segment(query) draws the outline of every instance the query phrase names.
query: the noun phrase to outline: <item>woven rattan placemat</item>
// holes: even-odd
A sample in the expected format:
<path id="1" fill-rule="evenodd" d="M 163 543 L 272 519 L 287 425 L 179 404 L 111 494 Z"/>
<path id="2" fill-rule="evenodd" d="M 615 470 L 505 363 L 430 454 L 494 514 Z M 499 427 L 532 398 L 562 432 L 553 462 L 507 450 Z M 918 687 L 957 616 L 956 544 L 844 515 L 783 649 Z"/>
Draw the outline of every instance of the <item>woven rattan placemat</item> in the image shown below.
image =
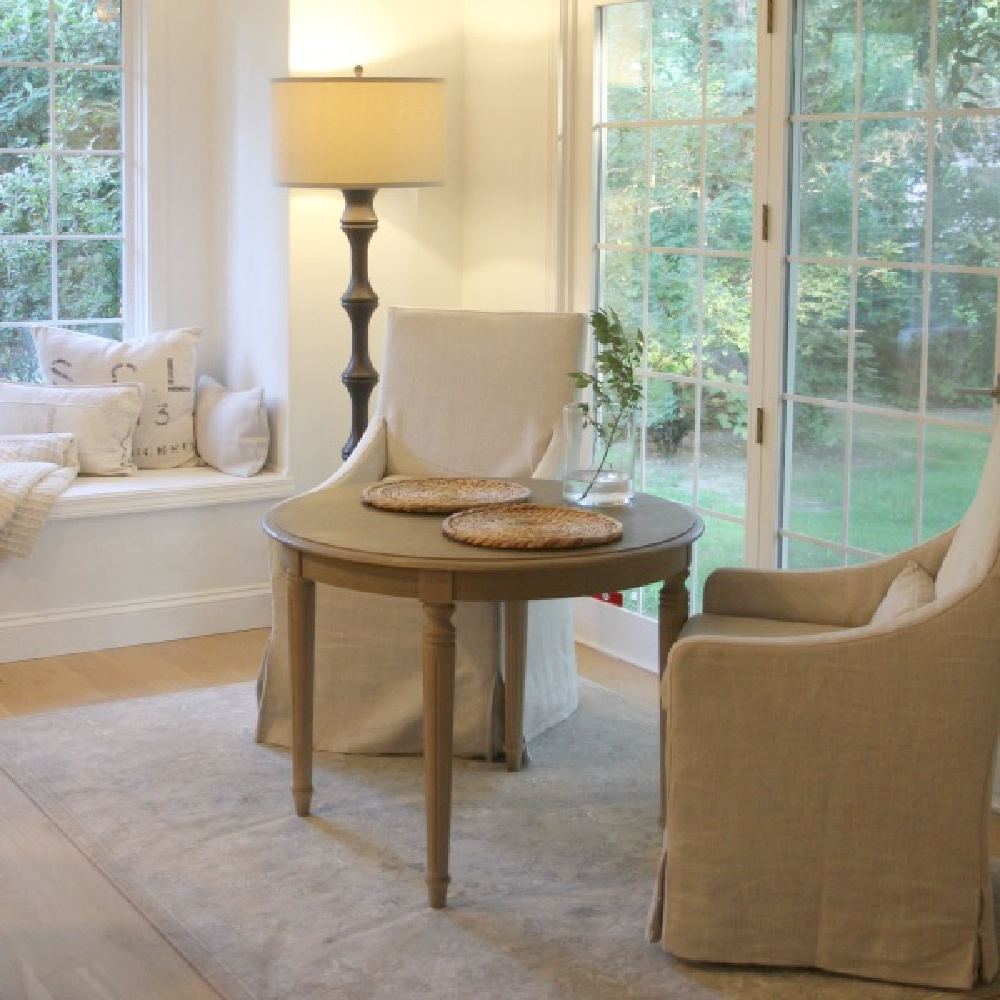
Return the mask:
<path id="1" fill-rule="evenodd" d="M 510 549 L 559 549 L 601 545 L 621 539 L 623 531 L 622 524 L 613 518 L 599 513 L 571 508 L 521 504 L 513 506 L 466 510 L 446 518 L 441 526 L 445 536 L 453 540 L 483 547 Z"/>
<path id="2" fill-rule="evenodd" d="M 520 503 L 531 498 L 531 489 L 520 484 L 502 480 L 478 478 L 422 478 L 380 483 L 367 487 L 360 496 L 363 504 L 385 510 L 422 513 L 448 513 L 490 505 Z"/>

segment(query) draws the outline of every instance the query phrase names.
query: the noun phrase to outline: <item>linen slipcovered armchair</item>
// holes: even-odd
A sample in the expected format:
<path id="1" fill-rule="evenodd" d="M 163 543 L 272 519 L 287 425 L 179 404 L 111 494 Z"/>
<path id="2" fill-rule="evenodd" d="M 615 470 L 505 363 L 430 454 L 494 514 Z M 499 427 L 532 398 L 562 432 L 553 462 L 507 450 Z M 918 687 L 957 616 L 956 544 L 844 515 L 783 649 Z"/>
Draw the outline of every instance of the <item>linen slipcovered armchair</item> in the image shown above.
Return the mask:
<path id="1" fill-rule="evenodd" d="M 664 840 L 648 935 L 677 957 L 714 962 L 811 967 L 871 978 L 945 988 L 967 988 L 996 976 L 998 966 L 988 842 L 993 768 L 1000 712 L 1000 439 L 992 443 L 976 498 L 957 528 L 907 552 L 857 567 L 801 572 L 721 569 L 705 581 L 703 614 L 692 617 L 670 651 L 660 691 L 666 726 Z"/>
<path id="2" fill-rule="evenodd" d="M 380 394 L 371 422 L 348 461 L 317 490 L 402 476 L 559 478 L 562 459 L 562 408 L 575 394 L 569 373 L 581 368 L 587 318 L 581 313 L 484 312 L 396 307 L 388 310 Z M 416 600 L 353 592 L 320 584 L 316 591 L 315 749 L 357 753 L 420 753 L 422 749 L 422 610 Z M 459 756 L 495 758 L 503 747 L 500 604 L 459 602 L 454 617 L 457 643 L 453 750 Z M 523 727 L 525 741 L 567 717 L 577 708 L 577 678 L 570 601 L 528 602 L 526 666 Z M 279 562 L 272 546 L 273 627 L 258 679 L 257 741 L 289 747 L 291 731 L 286 609 Z"/>

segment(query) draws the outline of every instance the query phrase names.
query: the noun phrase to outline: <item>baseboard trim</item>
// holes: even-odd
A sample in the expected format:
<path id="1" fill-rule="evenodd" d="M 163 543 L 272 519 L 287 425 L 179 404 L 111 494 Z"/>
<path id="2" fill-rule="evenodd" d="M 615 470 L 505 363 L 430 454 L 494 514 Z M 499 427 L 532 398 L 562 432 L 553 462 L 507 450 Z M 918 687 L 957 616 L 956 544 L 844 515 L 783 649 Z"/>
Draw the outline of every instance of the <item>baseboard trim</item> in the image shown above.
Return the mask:
<path id="1" fill-rule="evenodd" d="M 574 635 L 577 640 L 611 657 L 634 664 L 652 673 L 658 673 L 658 625 L 656 621 L 591 597 L 574 599 Z"/>
<path id="2" fill-rule="evenodd" d="M 0 615 L 0 662 L 9 662 L 178 639 L 269 626 L 271 621 L 271 591 L 269 582 L 259 585 L 194 592 L 133 601 L 98 604 L 47 611 L 43 614 Z"/>

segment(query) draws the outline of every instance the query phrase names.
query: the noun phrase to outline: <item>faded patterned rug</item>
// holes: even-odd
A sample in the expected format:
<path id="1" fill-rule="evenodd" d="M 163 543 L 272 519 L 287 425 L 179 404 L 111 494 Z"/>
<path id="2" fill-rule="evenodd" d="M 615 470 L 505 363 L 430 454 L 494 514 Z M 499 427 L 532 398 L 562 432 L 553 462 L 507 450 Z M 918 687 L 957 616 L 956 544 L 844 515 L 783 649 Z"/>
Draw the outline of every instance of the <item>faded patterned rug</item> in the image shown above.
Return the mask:
<path id="1" fill-rule="evenodd" d="M 250 683 L 0 721 L 0 766 L 144 913 L 206 979 L 230 1000 L 440 1000 L 444 998 L 546 1000 L 944 1000 L 957 994 L 810 973 L 682 964 L 643 938 L 658 850 L 656 714 L 583 681 L 580 709 L 572 718 L 531 743 L 532 764 L 517 775 L 485 763 L 455 762 L 450 907 L 434 912 L 425 905 L 422 770 L 420 760 L 316 756 L 314 817 L 301 821 L 292 812 L 289 755 L 253 743 L 254 689 Z M 997 996 L 1000 986 L 963 996 Z"/>

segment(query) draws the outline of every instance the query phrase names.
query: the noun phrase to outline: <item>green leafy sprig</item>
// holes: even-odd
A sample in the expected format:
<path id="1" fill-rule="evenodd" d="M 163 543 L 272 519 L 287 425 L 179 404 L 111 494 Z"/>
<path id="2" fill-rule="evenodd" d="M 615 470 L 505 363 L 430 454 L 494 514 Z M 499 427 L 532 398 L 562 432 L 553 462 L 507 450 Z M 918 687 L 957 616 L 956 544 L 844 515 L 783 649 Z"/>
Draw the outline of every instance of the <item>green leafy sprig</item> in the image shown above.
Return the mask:
<path id="1" fill-rule="evenodd" d="M 596 347 L 592 373 L 577 371 L 569 374 L 578 389 L 591 389 L 592 402 L 582 401 L 576 404 L 583 415 L 584 425 L 593 427 L 603 450 L 593 478 L 580 499 L 586 497 L 603 467 L 620 428 L 631 414 L 637 412 L 642 402 L 641 366 L 643 357 L 644 339 L 642 330 L 637 328 L 633 334 L 627 333 L 617 313 L 612 308 L 600 308 L 589 314 Z"/>

